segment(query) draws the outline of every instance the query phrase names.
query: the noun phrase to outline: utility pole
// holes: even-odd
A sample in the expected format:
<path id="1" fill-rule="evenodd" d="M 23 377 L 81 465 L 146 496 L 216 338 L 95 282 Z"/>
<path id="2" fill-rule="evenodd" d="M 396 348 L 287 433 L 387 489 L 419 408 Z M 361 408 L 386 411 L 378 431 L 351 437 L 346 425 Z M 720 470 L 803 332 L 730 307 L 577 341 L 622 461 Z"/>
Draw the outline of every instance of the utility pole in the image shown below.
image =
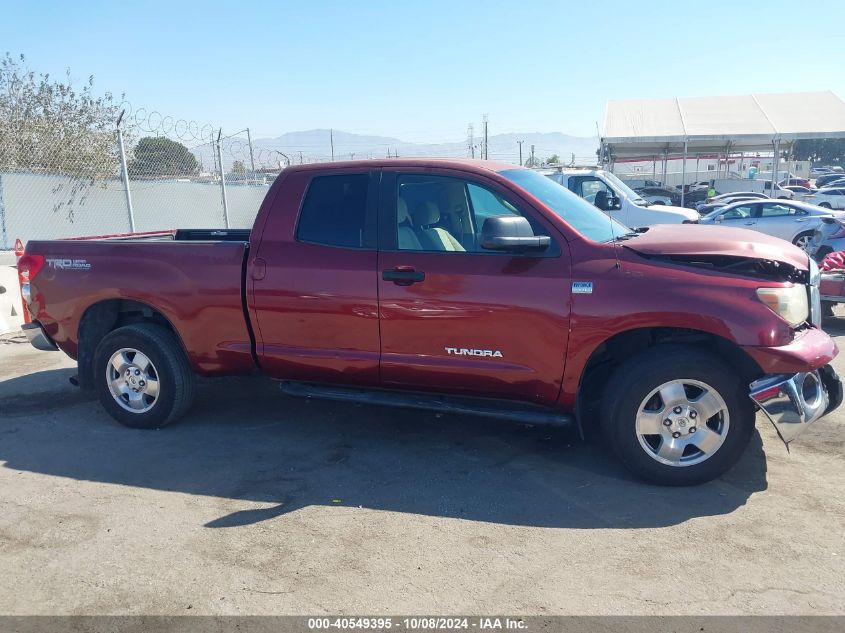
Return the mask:
<path id="1" fill-rule="evenodd" d="M 467 156 L 474 158 L 474 131 L 473 124 L 469 122 L 467 130 Z"/>
<path id="2" fill-rule="evenodd" d="M 523 163 L 522 156 L 522 146 L 524 142 L 524 140 L 518 140 L 517 142 L 519 146 L 519 164 L 521 167 Z"/>
<path id="3" fill-rule="evenodd" d="M 299 151 L 300 164 L 303 164 L 303 152 L 301 151 Z"/>
<path id="4" fill-rule="evenodd" d="M 532 143 L 531 147 L 530 156 L 530 166 L 533 168 L 535 165 L 535 147 Z"/>
<path id="5" fill-rule="evenodd" d="M 482 158 L 487 161 L 489 157 L 488 140 L 488 116 L 486 113 L 483 117 L 483 147 Z"/>
<path id="6" fill-rule="evenodd" d="M 253 147 L 251 139 L 250 129 L 246 128 L 248 139 L 251 167 L 252 174 L 254 175 L 255 171 L 255 165 L 254 160 Z"/>
<path id="7" fill-rule="evenodd" d="M 350 160 L 354 160 L 355 153 L 353 152 L 351 153 L 350 154 Z"/>
<path id="8" fill-rule="evenodd" d="M 334 159 L 334 155 L 333 134 L 333 129 L 334 128 L 330 129 L 330 134 L 331 154 L 331 160 L 333 163 Z"/>

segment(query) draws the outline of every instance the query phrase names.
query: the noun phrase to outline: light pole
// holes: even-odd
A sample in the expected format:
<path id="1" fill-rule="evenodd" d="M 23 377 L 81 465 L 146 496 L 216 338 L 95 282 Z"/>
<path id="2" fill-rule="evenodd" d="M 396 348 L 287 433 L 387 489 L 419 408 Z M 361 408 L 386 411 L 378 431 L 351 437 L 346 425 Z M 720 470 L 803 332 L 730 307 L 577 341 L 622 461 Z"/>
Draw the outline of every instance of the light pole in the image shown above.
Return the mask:
<path id="1" fill-rule="evenodd" d="M 291 163 L 290 158 L 285 154 L 278 150 L 269 150 L 273 153 L 275 153 L 281 156 L 285 161 L 285 167 L 289 167 Z M 279 164 L 281 170 L 281 161 Z M 301 157 L 301 152 L 300 155 Z"/>

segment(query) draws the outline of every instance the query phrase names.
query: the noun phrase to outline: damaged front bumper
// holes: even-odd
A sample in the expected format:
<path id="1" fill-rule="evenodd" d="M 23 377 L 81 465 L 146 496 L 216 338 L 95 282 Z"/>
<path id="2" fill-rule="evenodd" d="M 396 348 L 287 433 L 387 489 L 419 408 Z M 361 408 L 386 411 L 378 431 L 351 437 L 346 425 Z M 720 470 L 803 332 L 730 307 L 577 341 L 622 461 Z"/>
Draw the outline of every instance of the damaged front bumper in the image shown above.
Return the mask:
<path id="1" fill-rule="evenodd" d="M 750 384 L 750 396 L 772 423 L 781 438 L 787 446 L 811 424 L 840 405 L 843 398 L 843 389 L 841 381 L 830 364 L 817 370 L 792 374 L 768 375 Z"/>

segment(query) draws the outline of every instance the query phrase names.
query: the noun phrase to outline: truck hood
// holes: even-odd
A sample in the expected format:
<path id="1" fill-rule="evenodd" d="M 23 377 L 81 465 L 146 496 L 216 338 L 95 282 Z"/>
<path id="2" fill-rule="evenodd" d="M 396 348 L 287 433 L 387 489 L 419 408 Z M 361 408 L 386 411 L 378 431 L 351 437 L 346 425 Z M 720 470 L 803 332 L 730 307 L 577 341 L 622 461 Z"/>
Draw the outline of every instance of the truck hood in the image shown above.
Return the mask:
<path id="1" fill-rule="evenodd" d="M 662 256 L 721 257 L 764 260 L 786 264 L 800 271 L 808 270 L 808 256 L 804 251 L 786 241 L 755 231 L 745 229 L 695 224 L 682 225 L 662 224 L 650 227 L 646 232 L 623 243 L 624 247 L 648 257 Z"/>

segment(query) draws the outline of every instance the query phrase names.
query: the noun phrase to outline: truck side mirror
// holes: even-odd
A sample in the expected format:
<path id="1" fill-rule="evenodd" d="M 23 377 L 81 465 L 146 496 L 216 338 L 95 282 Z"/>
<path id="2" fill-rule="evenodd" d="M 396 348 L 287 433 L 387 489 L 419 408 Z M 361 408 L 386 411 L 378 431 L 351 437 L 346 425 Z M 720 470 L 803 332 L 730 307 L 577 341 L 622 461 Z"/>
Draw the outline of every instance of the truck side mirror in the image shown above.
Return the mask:
<path id="1" fill-rule="evenodd" d="M 481 247 L 488 250 L 524 252 L 541 252 L 547 249 L 552 242 L 549 236 L 535 236 L 527 219 L 521 216 L 507 215 L 488 217 L 484 222 L 482 229 L 481 242 Z"/>

